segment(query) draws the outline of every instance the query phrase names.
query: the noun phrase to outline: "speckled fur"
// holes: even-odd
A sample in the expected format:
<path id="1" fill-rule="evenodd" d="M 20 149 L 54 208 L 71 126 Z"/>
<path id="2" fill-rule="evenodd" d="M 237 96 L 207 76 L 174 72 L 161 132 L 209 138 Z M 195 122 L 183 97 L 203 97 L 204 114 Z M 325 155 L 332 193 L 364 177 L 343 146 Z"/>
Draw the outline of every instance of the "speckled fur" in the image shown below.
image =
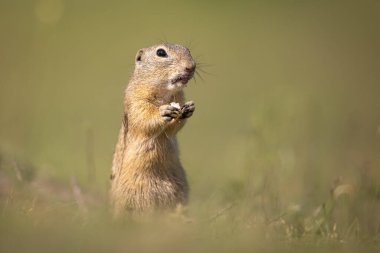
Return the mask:
<path id="1" fill-rule="evenodd" d="M 173 84 L 169 81 L 183 73 L 185 68 L 196 67 L 188 49 L 180 45 L 163 44 L 142 49 L 137 53 L 135 70 L 125 91 L 124 108 L 124 117 L 114 155 L 111 176 L 111 200 L 116 217 L 128 209 L 136 212 L 161 209 L 171 209 L 177 206 L 186 204 L 188 197 L 188 186 L 185 172 L 180 162 L 176 134 L 184 125 L 186 121 L 185 117 L 174 118 L 166 121 L 160 112 L 160 107 L 167 105 L 174 101 L 184 106 L 185 100 L 183 90 L 184 85 L 180 83 Z M 166 50 L 168 57 L 164 58 L 156 56 L 156 51 L 159 47 Z"/>

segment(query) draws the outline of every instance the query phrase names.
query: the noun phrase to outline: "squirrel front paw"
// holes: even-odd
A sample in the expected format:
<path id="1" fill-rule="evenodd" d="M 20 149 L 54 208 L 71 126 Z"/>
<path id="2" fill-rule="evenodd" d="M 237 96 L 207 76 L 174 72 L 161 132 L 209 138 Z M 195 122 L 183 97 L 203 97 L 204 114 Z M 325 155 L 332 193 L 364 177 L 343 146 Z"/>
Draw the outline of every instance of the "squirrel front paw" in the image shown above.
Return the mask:
<path id="1" fill-rule="evenodd" d="M 181 110 L 181 114 L 180 118 L 182 119 L 185 119 L 191 117 L 193 113 L 195 110 L 195 103 L 192 101 L 188 101 L 190 102 L 187 102 L 182 106 L 180 112 Z"/>
<path id="2" fill-rule="evenodd" d="M 159 107 L 160 113 L 160 114 L 164 119 L 165 121 L 169 122 L 173 119 L 179 118 L 181 115 L 181 113 L 179 109 L 171 105 L 163 105 Z"/>

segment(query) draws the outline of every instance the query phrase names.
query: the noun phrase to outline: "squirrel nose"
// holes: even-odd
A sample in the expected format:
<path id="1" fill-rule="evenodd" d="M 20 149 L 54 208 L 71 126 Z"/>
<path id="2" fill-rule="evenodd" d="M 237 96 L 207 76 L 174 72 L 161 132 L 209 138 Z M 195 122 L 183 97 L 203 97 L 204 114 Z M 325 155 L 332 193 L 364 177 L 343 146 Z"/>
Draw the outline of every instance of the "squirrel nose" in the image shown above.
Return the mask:
<path id="1" fill-rule="evenodd" d="M 186 66 L 185 69 L 186 71 L 190 73 L 193 72 L 194 72 L 195 68 L 196 68 L 196 64 L 194 63 L 191 64 Z"/>

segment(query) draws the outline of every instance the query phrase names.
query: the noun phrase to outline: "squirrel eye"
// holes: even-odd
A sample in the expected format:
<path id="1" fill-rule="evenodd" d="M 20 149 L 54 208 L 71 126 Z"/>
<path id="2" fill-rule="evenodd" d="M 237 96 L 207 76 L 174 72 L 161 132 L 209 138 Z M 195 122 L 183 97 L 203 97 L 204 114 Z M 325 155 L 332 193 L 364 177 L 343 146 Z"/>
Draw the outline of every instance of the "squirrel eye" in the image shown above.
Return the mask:
<path id="1" fill-rule="evenodd" d="M 156 52 L 157 56 L 162 57 L 167 57 L 168 56 L 165 50 L 160 48 L 160 50 L 159 48 Z"/>

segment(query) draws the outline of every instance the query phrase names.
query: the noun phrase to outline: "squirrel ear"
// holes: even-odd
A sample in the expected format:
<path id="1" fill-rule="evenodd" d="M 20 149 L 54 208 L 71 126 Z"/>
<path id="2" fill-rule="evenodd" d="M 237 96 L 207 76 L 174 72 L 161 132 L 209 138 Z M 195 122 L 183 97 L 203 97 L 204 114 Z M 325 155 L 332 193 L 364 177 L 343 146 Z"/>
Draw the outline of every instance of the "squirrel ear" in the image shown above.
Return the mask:
<path id="1" fill-rule="evenodd" d="M 144 51 L 142 50 L 144 49 L 140 49 L 136 55 L 135 60 L 137 61 L 135 62 L 140 62 L 142 59 L 142 55 Z"/>

